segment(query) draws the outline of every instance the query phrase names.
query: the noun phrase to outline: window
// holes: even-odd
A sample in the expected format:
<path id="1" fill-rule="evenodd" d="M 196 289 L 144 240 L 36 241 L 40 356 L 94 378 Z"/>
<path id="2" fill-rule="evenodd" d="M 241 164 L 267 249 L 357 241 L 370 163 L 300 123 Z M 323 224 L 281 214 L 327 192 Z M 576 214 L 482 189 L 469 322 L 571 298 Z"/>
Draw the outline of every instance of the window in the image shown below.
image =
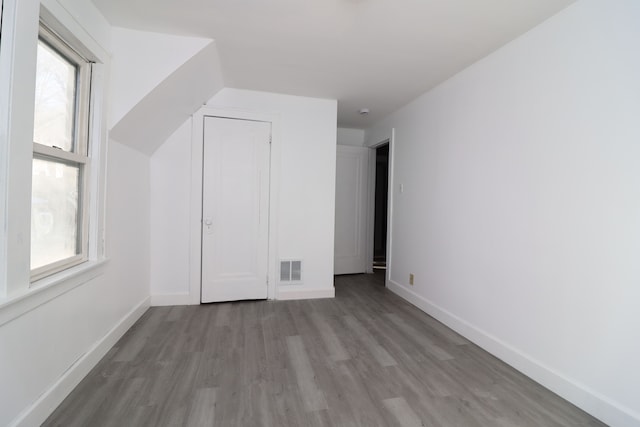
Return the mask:
<path id="1" fill-rule="evenodd" d="M 88 236 L 88 180 L 90 165 L 88 154 L 90 84 L 92 64 L 41 23 L 37 52 L 37 57 L 32 174 L 31 221 L 31 271 L 32 281 L 87 260 Z"/>
<path id="2" fill-rule="evenodd" d="M 77 286 L 81 286 L 103 273 L 106 266 L 105 237 L 105 195 L 106 187 L 107 115 L 106 77 L 109 69 L 110 56 L 103 43 L 108 43 L 108 27 L 106 23 L 98 28 L 85 28 L 79 19 L 54 1 L 0 0 L 4 5 L 0 44 L 0 216 L 0 301 L 0 317 L 5 320 L 15 318 Z"/>

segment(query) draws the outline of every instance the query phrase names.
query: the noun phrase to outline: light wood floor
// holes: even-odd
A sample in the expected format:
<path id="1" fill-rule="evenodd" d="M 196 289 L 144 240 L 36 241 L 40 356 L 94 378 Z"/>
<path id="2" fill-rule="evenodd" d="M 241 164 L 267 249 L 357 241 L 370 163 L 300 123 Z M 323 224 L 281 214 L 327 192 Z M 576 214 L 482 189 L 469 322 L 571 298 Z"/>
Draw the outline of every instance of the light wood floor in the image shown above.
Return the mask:
<path id="1" fill-rule="evenodd" d="M 336 277 L 336 298 L 324 300 L 223 303 L 199 306 L 151 308 L 78 386 L 45 423 L 46 426 L 296 426 L 436 426 L 449 427 L 500 426 L 599 426 L 603 424 L 506 365 L 385 289 L 379 274 Z"/>

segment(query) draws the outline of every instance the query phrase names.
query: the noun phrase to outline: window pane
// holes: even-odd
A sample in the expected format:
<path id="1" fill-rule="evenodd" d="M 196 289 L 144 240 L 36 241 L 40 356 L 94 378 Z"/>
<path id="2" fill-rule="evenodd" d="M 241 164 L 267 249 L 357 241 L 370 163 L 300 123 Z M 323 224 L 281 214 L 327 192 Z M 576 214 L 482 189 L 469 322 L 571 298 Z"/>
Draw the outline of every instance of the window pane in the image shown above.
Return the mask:
<path id="1" fill-rule="evenodd" d="M 51 147 L 55 146 L 67 151 L 74 151 L 74 125 L 77 67 L 41 40 L 38 42 L 35 108 L 34 133 L 34 142 Z"/>
<path id="2" fill-rule="evenodd" d="M 79 254 L 81 250 L 78 244 L 79 222 L 79 198 L 80 168 L 53 161 L 35 158 L 33 162 L 33 169 L 31 227 L 31 268 L 35 269 Z"/>

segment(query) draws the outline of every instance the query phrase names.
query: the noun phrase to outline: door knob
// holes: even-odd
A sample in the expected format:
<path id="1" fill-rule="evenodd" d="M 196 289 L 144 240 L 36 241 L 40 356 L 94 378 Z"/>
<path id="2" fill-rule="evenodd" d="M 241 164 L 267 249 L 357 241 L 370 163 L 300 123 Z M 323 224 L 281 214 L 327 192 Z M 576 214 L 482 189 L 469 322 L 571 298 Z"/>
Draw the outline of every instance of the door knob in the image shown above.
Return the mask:
<path id="1" fill-rule="evenodd" d="M 207 219 L 203 219 L 204 228 L 204 232 L 207 234 L 213 234 L 213 222 L 211 219 L 205 218 Z"/>

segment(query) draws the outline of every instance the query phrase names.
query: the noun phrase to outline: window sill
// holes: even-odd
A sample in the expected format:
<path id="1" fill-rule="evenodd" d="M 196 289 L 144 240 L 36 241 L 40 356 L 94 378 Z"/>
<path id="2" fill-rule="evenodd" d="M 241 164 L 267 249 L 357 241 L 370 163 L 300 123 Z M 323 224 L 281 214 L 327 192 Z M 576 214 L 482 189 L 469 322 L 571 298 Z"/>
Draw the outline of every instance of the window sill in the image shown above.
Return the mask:
<path id="1" fill-rule="evenodd" d="M 105 267 L 109 260 L 107 259 L 96 261 L 88 261 L 68 269 L 32 283 L 29 289 L 6 298 L 0 298 L 0 326 L 1 326 L 48 302 L 93 279 L 104 274 Z"/>

